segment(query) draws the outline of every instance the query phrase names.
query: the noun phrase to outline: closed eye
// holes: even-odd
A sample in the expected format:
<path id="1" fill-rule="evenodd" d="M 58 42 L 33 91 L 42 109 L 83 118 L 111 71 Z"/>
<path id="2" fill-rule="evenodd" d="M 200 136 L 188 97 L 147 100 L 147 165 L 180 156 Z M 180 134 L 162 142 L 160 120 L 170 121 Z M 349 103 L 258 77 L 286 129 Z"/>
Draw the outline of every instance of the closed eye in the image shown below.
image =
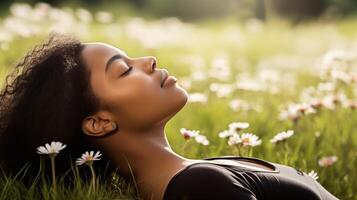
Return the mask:
<path id="1" fill-rule="evenodd" d="M 129 69 L 125 71 L 125 72 L 120 75 L 120 77 L 123 76 L 127 75 L 133 68 L 132 66 L 129 66 Z"/>

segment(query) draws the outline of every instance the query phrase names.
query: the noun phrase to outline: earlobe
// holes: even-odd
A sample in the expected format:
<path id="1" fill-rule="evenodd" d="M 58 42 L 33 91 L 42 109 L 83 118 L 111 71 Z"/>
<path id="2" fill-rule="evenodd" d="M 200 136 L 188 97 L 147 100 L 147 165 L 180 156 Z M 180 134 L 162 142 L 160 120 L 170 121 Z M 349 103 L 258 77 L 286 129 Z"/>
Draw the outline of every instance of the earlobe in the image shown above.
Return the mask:
<path id="1" fill-rule="evenodd" d="M 97 116 L 89 116 L 82 120 L 82 130 L 86 135 L 94 137 L 99 137 L 107 135 L 116 131 L 117 129 L 117 125 L 115 122 L 108 119 L 103 119 Z"/>
<path id="2" fill-rule="evenodd" d="M 111 122 L 112 128 L 112 129 L 117 130 L 117 124 L 115 122 Z"/>

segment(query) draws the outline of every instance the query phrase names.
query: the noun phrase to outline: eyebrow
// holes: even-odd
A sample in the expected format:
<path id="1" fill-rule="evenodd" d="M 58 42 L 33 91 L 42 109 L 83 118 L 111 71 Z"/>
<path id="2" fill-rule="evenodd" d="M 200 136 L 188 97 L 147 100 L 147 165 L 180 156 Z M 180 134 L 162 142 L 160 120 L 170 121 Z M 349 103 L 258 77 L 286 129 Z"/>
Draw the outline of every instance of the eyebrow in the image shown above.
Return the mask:
<path id="1" fill-rule="evenodd" d="M 107 72 L 110 65 L 113 61 L 117 59 L 121 59 L 123 57 L 119 54 L 117 54 L 113 56 L 107 61 L 106 65 L 105 72 Z"/>

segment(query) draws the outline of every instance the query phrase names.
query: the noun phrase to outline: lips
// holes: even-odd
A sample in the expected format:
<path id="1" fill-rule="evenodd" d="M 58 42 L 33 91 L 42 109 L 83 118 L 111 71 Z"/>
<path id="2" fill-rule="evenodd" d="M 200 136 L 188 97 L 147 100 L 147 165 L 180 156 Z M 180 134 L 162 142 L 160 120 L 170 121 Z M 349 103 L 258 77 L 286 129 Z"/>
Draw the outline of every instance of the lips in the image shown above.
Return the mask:
<path id="1" fill-rule="evenodd" d="M 165 69 L 164 69 L 160 72 L 162 72 L 161 75 L 161 86 L 162 88 L 165 81 L 168 77 L 168 71 Z"/>

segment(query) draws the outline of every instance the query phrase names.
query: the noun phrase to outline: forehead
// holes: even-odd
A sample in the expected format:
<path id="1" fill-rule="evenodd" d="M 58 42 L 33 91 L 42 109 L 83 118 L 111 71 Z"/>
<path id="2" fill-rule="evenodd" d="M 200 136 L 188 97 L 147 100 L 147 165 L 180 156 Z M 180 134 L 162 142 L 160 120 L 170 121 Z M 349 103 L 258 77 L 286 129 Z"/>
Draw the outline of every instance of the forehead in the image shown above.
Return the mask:
<path id="1" fill-rule="evenodd" d="M 83 43 L 85 46 L 81 53 L 84 61 L 89 67 L 94 66 L 101 65 L 105 65 L 105 64 L 109 58 L 110 59 L 113 55 L 118 54 L 126 56 L 126 53 L 120 49 L 117 48 L 105 43 L 97 42 L 93 42 L 91 43 Z"/>

